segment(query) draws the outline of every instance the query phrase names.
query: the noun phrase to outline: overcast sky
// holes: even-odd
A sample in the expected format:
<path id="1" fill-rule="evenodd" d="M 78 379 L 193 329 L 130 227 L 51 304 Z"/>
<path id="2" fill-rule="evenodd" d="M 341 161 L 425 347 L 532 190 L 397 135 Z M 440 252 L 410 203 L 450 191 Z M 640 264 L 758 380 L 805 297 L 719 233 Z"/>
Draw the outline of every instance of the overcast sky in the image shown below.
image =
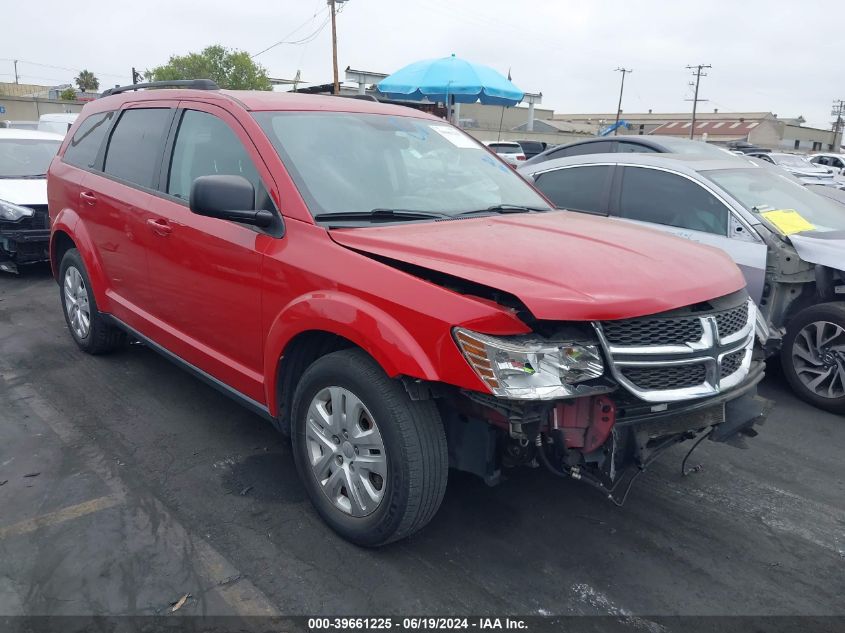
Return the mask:
<path id="1" fill-rule="evenodd" d="M 613 69 L 620 65 L 635 70 L 627 77 L 623 111 L 685 112 L 691 108 L 688 64 L 712 64 L 707 77 L 702 79 L 700 96 L 710 101 L 699 106 L 704 111 L 771 111 L 782 117 L 803 115 L 812 126 L 829 127 L 832 100 L 845 97 L 845 65 L 841 40 L 845 23 L 837 14 L 837 3 L 826 0 L 712 0 L 704 2 L 601 0 L 348 0 L 338 17 L 339 66 L 366 70 L 389 73 L 415 60 L 454 54 L 513 74 L 513 80 L 523 91 L 543 93 L 543 105 L 559 112 L 615 112 L 620 76 Z M 331 82 L 331 36 L 327 18 L 326 0 L 205 0 L 187 3 L 176 0 L 144 0 L 140 2 L 42 0 L 16 4 L 4 13 L 0 55 L 0 81 L 13 81 L 11 59 L 19 59 L 20 81 L 34 83 L 68 83 L 79 67 L 93 70 L 103 86 L 129 82 L 132 65 L 141 70 L 165 63 L 170 55 L 195 51 L 215 43 L 256 53 L 280 40 L 311 40 L 302 44 L 282 44 L 257 57 L 272 77 L 291 78 L 299 68 L 303 79 L 314 84 Z"/>

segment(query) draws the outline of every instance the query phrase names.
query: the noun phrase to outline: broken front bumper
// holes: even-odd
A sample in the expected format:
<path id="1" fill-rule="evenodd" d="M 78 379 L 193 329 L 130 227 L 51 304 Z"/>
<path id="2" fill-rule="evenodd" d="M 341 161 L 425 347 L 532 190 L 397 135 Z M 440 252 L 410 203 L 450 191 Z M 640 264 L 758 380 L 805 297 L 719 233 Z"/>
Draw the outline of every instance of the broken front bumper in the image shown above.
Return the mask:
<path id="1" fill-rule="evenodd" d="M 0 223 L 0 271 L 16 273 L 18 265 L 49 261 L 49 249 L 50 229 L 29 229 L 17 228 L 16 223 Z"/>

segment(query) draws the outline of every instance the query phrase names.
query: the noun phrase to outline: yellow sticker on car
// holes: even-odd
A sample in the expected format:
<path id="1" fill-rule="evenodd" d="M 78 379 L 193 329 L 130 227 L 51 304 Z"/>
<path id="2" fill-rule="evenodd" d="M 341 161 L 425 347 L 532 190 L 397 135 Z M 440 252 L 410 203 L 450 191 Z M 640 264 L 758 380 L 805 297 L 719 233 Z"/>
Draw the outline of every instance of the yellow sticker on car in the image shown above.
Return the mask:
<path id="1" fill-rule="evenodd" d="M 763 212 L 761 215 L 777 228 L 783 235 L 789 235 L 806 231 L 810 231 L 816 228 L 813 224 L 806 220 L 800 213 L 793 209 L 781 209 Z"/>

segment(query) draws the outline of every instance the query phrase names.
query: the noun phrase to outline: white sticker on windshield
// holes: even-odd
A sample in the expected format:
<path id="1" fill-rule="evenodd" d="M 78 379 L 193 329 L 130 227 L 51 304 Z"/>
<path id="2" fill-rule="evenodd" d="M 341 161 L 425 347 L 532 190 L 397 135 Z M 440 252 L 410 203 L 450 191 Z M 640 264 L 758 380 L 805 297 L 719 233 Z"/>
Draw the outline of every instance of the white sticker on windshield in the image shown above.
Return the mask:
<path id="1" fill-rule="evenodd" d="M 477 149 L 478 145 L 473 139 L 453 127 L 444 125 L 432 125 L 429 127 L 457 147 L 462 148 L 468 148 Z"/>

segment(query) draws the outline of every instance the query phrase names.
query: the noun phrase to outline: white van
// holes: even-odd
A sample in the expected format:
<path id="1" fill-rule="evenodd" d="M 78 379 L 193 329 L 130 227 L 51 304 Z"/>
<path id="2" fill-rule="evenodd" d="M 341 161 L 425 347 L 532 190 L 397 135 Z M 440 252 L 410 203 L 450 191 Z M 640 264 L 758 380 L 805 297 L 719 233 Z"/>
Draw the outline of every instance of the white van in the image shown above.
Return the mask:
<path id="1" fill-rule="evenodd" d="M 48 132 L 65 135 L 78 116 L 78 113 L 53 113 L 40 115 L 37 129 L 44 132 Z"/>

